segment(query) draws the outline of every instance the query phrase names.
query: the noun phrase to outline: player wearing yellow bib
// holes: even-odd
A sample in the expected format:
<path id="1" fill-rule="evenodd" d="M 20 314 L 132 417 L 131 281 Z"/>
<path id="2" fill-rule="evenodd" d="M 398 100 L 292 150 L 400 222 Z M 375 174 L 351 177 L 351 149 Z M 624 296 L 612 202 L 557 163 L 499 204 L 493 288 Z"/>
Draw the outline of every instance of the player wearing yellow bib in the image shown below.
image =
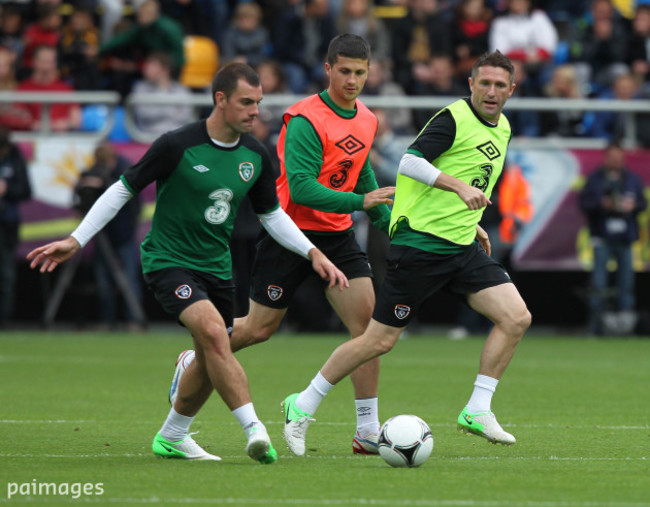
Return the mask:
<path id="1" fill-rule="evenodd" d="M 286 423 L 295 439 L 302 438 L 303 446 L 307 427 L 322 399 L 333 386 L 364 362 L 390 351 L 424 300 L 443 287 L 465 296 L 469 305 L 495 323 L 482 352 L 479 371 L 471 397 L 458 418 L 458 429 L 481 436 L 494 443 L 513 444 L 516 438 L 502 429 L 491 410 L 492 395 L 531 319 L 528 309 L 504 268 L 490 257 L 490 244 L 486 233 L 478 225 L 497 179 L 502 170 L 511 133 L 508 121 L 501 113 L 506 101 L 514 90 L 514 69 L 509 59 L 498 51 L 480 56 L 469 79 L 470 98 L 453 103 L 434 116 L 420 133 L 401 160 L 391 221 L 391 243 L 386 280 L 379 292 L 372 320 L 364 334 L 338 346 L 307 389 L 286 398 L 284 406 L 289 406 Z M 311 388 L 315 383 L 320 386 L 319 392 Z"/>

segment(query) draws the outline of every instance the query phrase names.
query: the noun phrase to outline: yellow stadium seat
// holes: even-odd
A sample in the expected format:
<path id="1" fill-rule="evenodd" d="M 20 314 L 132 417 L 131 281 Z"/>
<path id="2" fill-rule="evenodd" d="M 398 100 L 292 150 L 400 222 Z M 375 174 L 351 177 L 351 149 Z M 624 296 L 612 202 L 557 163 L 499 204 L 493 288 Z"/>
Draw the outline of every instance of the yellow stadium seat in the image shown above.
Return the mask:
<path id="1" fill-rule="evenodd" d="M 185 63 L 181 69 L 180 82 L 186 86 L 192 88 L 202 88 L 211 85 L 214 76 L 218 68 L 219 60 L 219 52 L 217 44 L 211 38 L 202 36 L 189 35 L 184 37 L 184 49 Z"/>

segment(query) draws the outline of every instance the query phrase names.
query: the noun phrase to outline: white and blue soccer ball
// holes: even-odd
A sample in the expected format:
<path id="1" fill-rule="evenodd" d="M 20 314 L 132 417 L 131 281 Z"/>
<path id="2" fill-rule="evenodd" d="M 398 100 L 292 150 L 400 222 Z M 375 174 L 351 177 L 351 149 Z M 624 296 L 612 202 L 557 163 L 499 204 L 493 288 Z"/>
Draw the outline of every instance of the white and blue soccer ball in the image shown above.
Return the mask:
<path id="1" fill-rule="evenodd" d="M 423 464 L 431 454 L 434 446 L 434 440 L 430 429 L 426 422 L 414 415 L 397 415 L 387 420 L 381 427 L 378 442 L 378 450 L 383 459 L 390 465 L 394 467 L 417 467 Z"/>

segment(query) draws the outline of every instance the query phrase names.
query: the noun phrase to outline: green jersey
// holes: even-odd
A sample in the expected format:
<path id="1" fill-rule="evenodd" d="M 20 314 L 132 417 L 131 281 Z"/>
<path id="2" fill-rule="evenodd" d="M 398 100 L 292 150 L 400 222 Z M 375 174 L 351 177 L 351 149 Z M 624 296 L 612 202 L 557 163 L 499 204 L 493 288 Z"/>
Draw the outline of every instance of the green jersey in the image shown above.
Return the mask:
<path id="1" fill-rule="evenodd" d="M 251 135 L 242 135 L 234 147 L 222 147 L 210 140 L 204 120 L 163 135 L 155 141 L 139 162 L 124 173 L 121 180 L 133 194 L 139 192 L 152 182 L 156 181 L 156 207 L 150 230 L 141 246 L 142 267 L 145 273 L 171 267 L 182 267 L 208 273 L 225 280 L 232 278 L 232 270 L 229 243 L 237 211 L 243 199 L 248 195 L 257 214 L 269 213 L 279 206 L 275 185 L 275 179 L 268 151 Z"/>
<path id="2" fill-rule="evenodd" d="M 502 114 L 497 125 L 490 124 L 478 115 L 467 98 L 453 103 L 436 114 L 423 129 L 407 151 L 426 159 L 443 172 L 481 190 L 489 198 L 503 167 L 511 132 L 507 118 Z M 482 217 L 483 209 L 470 211 L 456 193 L 432 187 L 400 174 L 397 178 L 395 201 L 391 219 L 391 231 L 394 243 L 411 245 L 430 251 L 443 251 L 440 245 L 463 246 L 471 244 L 476 237 L 476 227 Z"/>

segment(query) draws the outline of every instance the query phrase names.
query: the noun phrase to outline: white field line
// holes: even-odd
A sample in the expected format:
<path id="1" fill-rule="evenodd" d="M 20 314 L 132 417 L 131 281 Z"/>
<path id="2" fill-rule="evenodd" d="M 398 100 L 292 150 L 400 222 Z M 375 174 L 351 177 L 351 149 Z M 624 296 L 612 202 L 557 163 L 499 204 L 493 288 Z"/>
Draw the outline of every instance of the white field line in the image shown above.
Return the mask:
<path id="1" fill-rule="evenodd" d="M 436 456 L 435 459 L 440 461 L 549 461 L 568 462 L 572 461 L 579 462 L 623 462 L 650 461 L 650 457 L 643 456 L 639 457 L 571 457 L 549 456 L 462 456 L 446 457 Z M 83 458 L 89 459 L 100 458 L 152 458 L 152 453 L 126 453 L 64 454 L 30 453 L 0 453 L 0 458 L 28 458 L 72 459 Z M 304 459 L 321 460 L 352 460 L 359 461 L 359 456 L 349 455 L 337 455 L 315 456 L 307 454 Z M 224 459 L 238 459 L 245 456 L 244 455 L 220 456 Z M 296 458 L 292 455 L 279 455 L 283 459 Z"/>
<path id="2" fill-rule="evenodd" d="M 552 428 L 564 430 L 579 429 L 593 429 L 616 430 L 624 431 L 629 430 L 646 430 L 650 429 L 650 424 L 642 425 L 585 425 L 563 424 L 549 424 L 545 425 L 525 424 L 513 424 L 503 423 L 502 427 L 535 429 L 540 428 Z M 117 421 L 103 420 L 72 420 L 58 419 L 46 420 L 14 419 L 0 419 L 0 424 L 91 424 L 98 423 L 102 425 Z M 348 426 L 352 423 L 346 422 L 336 422 L 318 421 L 314 424 L 326 426 Z M 428 425 L 431 427 L 447 428 L 455 425 L 447 423 L 434 423 Z M 264 424 L 269 425 L 285 425 L 284 420 L 268 421 L 264 420 Z M 233 420 L 232 425 L 238 425 Z"/>
<path id="3" fill-rule="evenodd" d="M 0 424 L 82 424 L 97 423 L 97 420 L 67 420 L 63 419 L 43 420 L 32 420 L 26 419 L 22 420 L 16 419 L 0 419 Z"/>
<path id="4" fill-rule="evenodd" d="M 648 503 L 626 502 L 603 502 L 581 501 L 562 502 L 546 501 L 488 501 L 459 499 L 443 500 L 406 500 L 365 498 L 343 499 L 333 499 L 267 498 L 263 499 L 253 498 L 187 498 L 152 497 L 146 498 L 119 498 L 103 497 L 87 497 L 82 500 L 84 504 L 95 503 L 99 504 L 112 503 L 125 505 L 134 504 L 167 504 L 248 505 L 299 505 L 303 506 L 316 505 L 364 505 L 373 506 L 456 507 L 602 507 L 647 507 Z M 62 498 L 30 497 L 23 498 L 14 496 L 11 502 L 64 503 L 77 503 L 82 501 Z M 8 501 L 0 498 L 0 502 Z"/>

